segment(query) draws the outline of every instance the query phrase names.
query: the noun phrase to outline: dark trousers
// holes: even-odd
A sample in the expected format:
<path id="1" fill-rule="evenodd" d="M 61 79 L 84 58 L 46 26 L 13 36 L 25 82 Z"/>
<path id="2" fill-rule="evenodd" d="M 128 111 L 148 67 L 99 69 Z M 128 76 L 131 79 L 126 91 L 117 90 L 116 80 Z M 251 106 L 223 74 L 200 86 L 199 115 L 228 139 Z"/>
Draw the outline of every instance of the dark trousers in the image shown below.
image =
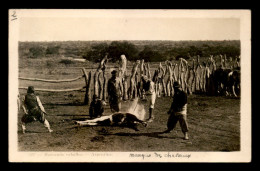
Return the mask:
<path id="1" fill-rule="evenodd" d="M 172 113 L 169 117 L 167 124 L 168 129 L 169 131 L 173 130 L 176 126 L 176 125 L 179 120 L 180 126 L 181 128 L 183 133 L 188 132 L 188 128 L 187 117 L 186 115 L 180 115 L 182 114 L 175 115 L 175 113 Z"/>
<path id="2" fill-rule="evenodd" d="M 119 97 L 115 96 L 111 97 L 110 97 L 109 101 L 110 107 L 112 112 L 119 112 L 120 108 L 119 105 L 120 101 Z"/>
<path id="3" fill-rule="evenodd" d="M 42 123 L 44 123 L 45 120 L 45 116 L 43 112 L 38 108 L 34 108 L 30 110 L 29 110 L 28 114 L 23 115 L 23 118 L 22 116 L 21 121 L 25 123 L 29 123 L 34 121 L 38 121 Z"/>

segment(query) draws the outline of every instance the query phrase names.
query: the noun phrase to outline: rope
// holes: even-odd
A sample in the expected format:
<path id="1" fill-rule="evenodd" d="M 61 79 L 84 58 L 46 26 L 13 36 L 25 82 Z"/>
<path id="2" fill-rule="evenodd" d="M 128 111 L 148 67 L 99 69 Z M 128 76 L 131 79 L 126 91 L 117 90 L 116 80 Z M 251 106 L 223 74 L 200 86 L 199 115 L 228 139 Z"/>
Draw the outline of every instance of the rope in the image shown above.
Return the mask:
<path id="1" fill-rule="evenodd" d="M 80 88 L 68 89 L 37 89 L 36 87 L 35 91 L 39 91 L 52 92 L 62 92 L 75 91 L 79 91 L 87 87 L 78 87 Z M 19 87 L 19 89 L 27 89 L 27 87 Z"/>
<path id="2" fill-rule="evenodd" d="M 64 82 L 70 82 L 75 81 L 82 78 L 83 77 L 85 76 L 83 75 L 81 76 L 80 76 L 76 78 L 72 79 L 60 80 L 49 80 L 45 79 L 31 78 L 19 77 L 19 79 L 24 80 L 38 81 L 47 82 L 57 83 Z"/>

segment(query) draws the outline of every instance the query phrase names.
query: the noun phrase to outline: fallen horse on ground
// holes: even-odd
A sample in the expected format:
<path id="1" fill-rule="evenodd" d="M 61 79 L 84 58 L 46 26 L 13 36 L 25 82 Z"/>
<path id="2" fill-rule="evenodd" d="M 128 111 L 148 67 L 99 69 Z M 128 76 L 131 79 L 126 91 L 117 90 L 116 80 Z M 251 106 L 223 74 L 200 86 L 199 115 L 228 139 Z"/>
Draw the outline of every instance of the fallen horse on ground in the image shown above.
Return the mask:
<path id="1" fill-rule="evenodd" d="M 84 121 L 76 121 L 76 124 L 79 126 L 91 126 L 95 125 L 110 126 L 120 126 L 134 129 L 135 131 L 139 131 L 137 128 L 137 124 L 140 123 L 145 127 L 147 126 L 147 124 L 146 122 L 139 119 L 133 114 L 129 113 L 125 113 L 119 112 L 120 113 L 115 113 L 111 115 L 107 116 L 103 116 L 98 118 L 86 120 Z"/>

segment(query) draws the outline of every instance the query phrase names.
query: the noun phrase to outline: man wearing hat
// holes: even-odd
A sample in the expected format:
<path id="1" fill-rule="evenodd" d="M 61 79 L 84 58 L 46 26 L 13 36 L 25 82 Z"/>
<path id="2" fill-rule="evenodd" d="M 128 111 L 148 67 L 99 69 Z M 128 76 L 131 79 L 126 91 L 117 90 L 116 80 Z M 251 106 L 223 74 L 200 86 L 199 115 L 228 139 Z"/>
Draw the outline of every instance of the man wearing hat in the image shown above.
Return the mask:
<path id="1" fill-rule="evenodd" d="M 173 101 L 171 105 L 170 109 L 168 112 L 168 114 L 170 114 L 167 125 L 168 129 L 162 133 L 169 133 L 175 128 L 178 121 L 179 121 L 184 137 L 185 140 L 189 139 L 188 137 L 188 133 L 187 114 L 187 94 L 181 89 L 180 85 L 176 80 L 173 85 L 174 87 L 174 92 Z"/>
<path id="2" fill-rule="evenodd" d="M 145 75 L 142 75 L 143 86 L 143 90 L 145 91 L 144 95 L 145 94 L 149 103 L 149 117 L 147 121 L 148 122 L 152 122 L 154 119 L 153 111 L 156 98 L 155 88 L 155 84 L 152 80 L 148 79 L 149 78 Z"/>
<path id="3" fill-rule="evenodd" d="M 26 129 L 25 124 L 28 123 L 35 121 L 38 121 L 44 124 L 44 125 L 48 130 L 49 132 L 53 132 L 53 130 L 51 130 L 50 125 L 48 121 L 45 117 L 46 112 L 39 98 L 39 97 L 34 94 L 34 88 L 33 86 L 29 86 L 27 90 L 27 94 L 25 96 L 23 107 L 25 114 L 22 118 L 21 120 L 22 124 L 22 130 L 24 134 Z"/>
<path id="4" fill-rule="evenodd" d="M 119 112 L 120 110 L 121 105 L 120 103 L 121 93 L 120 91 L 121 89 L 119 81 L 120 81 L 117 77 L 117 72 L 118 71 L 114 70 L 111 72 L 112 76 L 108 81 L 107 89 L 109 100 L 110 107 L 112 112 Z"/>

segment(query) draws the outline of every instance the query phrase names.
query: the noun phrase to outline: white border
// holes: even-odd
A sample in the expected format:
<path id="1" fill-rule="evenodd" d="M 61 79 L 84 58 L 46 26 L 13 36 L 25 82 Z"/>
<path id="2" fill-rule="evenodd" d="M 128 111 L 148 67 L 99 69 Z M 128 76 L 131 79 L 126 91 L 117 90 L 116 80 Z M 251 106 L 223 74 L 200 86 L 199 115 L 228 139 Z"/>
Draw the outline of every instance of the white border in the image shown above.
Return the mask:
<path id="1" fill-rule="evenodd" d="M 12 162 L 250 162 L 251 160 L 251 77 L 251 10 L 53 10 L 13 9 L 9 11 L 9 102 L 9 161 Z M 18 48 L 19 26 L 19 18 L 24 17 L 87 17 L 85 16 L 94 18 L 103 17 L 136 17 L 147 18 L 145 17 L 164 18 L 240 18 L 241 61 L 241 71 L 242 75 L 241 84 L 242 91 L 241 96 L 241 151 L 237 152 L 169 152 L 170 154 L 175 155 L 178 153 L 184 155 L 191 155 L 189 158 L 185 157 L 166 157 L 168 152 L 158 152 L 163 156 L 162 158 L 156 157 L 155 152 L 18 152 L 18 146 L 17 123 L 17 102 L 16 102 L 18 91 Z M 151 157 L 129 157 L 129 153 L 138 154 L 143 154 L 147 156 L 151 155 Z M 17 20 L 11 21 L 13 12 L 14 10 L 18 18 Z"/>

